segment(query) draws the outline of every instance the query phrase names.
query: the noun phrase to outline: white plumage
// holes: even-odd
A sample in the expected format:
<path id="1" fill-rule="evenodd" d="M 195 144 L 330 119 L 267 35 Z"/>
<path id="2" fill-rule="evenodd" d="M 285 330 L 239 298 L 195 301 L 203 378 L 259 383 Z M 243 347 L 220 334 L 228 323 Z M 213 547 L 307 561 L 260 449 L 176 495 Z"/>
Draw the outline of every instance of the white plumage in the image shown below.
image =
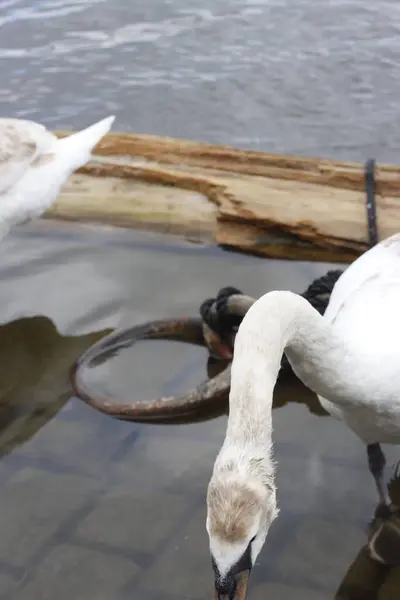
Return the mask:
<path id="1" fill-rule="evenodd" d="M 208 490 L 207 527 L 216 575 L 216 584 L 222 591 L 235 588 L 235 570 L 242 557 L 250 553 L 253 564 L 264 542 L 270 526 L 277 514 L 274 469 L 272 454 L 272 400 L 283 351 L 300 379 L 319 396 L 320 402 L 330 414 L 342 420 L 367 445 L 369 465 L 377 485 L 381 505 L 388 503 L 382 478 L 385 462 L 380 443 L 400 444 L 400 233 L 380 243 L 357 259 L 337 281 L 323 318 L 302 296 L 286 291 L 276 291 L 265 294 L 254 303 L 245 315 L 236 335 L 232 367 L 229 417 L 225 440 L 215 463 Z"/>
<path id="2" fill-rule="evenodd" d="M 4 237 L 13 226 L 42 215 L 56 199 L 62 186 L 73 172 L 90 160 L 93 148 L 110 129 L 115 118 L 111 116 L 65 138 L 59 139 L 42 125 L 32 121 L 8 118 L 0 118 L 0 238 Z"/>
<path id="3" fill-rule="evenodd" d="M 350 428 L 367 444 L 379 443 L 400 444 L 400 342 L 400 233 L 380 243 L 357 259 L 341 276 L 334 287 L 324 318 L 325 322 L 330 325 L 332 332 L 338 339 L 343 353 L 343 357 L 337 357 L 337 372 L 331 375 L 337 380 L 331 380 L 327 371 L 327 380 L 320 383 L 324 389 L 316 389 L 321 403 L 330 414 L 345 421 Z M 313 386 L 306 373 L 306 358 L 291 354 L 289 349 L 287 355 L 295 371 L 306 385 Z M 332 345 L 327 337 L 327 348 L 322 347 L 317 350 L 326 354 Z"/>

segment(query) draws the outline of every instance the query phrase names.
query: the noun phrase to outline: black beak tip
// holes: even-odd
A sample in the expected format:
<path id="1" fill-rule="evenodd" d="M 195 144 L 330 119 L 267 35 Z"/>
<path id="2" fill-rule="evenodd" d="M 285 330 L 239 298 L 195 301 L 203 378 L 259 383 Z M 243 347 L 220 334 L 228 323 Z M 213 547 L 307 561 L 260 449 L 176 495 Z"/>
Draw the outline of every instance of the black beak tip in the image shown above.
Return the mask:
<path id="1" fill-rule="evenodd" d="M 221 581 L 216 581 L 215 584 L 218 600 L 226 600 L 224 599 L 234 600 L 235 596 L 236 587 L 237 585 L 236 580 L 234 576 L 230 576 Z"/>
<path id="2" fill-rule="evenodd" d="M 250 572 L 251 571 L 247 570 L 229 577 L 222 581 L 216 580 L 215 583 L 215 588 L 213 600 L 246 600 L 247 585 Z"/>

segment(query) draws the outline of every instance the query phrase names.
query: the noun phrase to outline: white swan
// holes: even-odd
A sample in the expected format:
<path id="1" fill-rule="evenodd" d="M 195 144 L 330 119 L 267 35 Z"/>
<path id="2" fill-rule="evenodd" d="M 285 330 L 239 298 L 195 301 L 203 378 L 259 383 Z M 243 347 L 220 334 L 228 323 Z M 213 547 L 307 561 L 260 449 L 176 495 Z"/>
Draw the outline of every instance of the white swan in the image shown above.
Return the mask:
<path id="1" fill-rule="evenodd" d="M 383 241 L 360 257 L 341 275 L 334 288 L 324 318 L 300 295 L 285 291 L 270 292 L 258 299 L 246 313 L 236 336 L 232 366 L 229 416 L 225 440 L 215 463 L 207 494 L 207 527 L 214 571 L 217 597 L 237 598 L 245 592 L 248 575 L 263 545 L 270 526 L 278 513 L 275 489 L 271 434 L 272 430 L 271 412 L 273 392 L 284 351 L 297 376 L 319 396 L 320 402 L 329 413 L 345 422 L 367 446 L 370 469 L 374 476 L 382 505 L 387 501 L 382 479 L 385 462 L 379 443 L 400 444 L 400 233 Z"/>
<path id="2" fill-rule="evenodd" d="M 115 117 L 110 116 L 81 131 L 64 138 L 59 139 L 42 125 L 32 121 L 9 118 L 0 118 L 0 239 L 4 238 L 13 226 L 41 216 L 56 199 L 62 186 L 73 172 L 90 160 L 92 150 L 100 140 L 110 129 Z"/>

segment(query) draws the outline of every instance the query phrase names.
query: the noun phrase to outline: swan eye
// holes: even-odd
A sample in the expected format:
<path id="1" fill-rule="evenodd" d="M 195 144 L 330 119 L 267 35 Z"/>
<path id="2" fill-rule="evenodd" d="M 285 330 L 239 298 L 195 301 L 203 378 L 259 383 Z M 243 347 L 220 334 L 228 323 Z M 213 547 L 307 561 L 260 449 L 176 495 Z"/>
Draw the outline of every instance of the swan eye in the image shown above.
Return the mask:
<path id="1" fill-rule="evenodd" d="M 257 536 L 256 535 L 254 536 L 253 537 L 250 541 L 250 544 L 252 544 L 255 540 Z"/>

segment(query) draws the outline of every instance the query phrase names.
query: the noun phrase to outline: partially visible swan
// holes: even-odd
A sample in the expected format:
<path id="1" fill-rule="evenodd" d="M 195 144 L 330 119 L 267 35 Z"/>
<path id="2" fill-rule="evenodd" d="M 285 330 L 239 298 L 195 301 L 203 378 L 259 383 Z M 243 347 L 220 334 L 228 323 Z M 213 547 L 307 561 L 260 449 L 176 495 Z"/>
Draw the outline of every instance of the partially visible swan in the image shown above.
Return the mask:
<path id="1" fill-rule="evenodd" d="M 73 172 L 90 160 L 93 148 L 110 129 L 116 117 L 110 116 L 87 128 L 64 138 L 59 139 L 42 125 L 32 121 L 9 118 L 0 118 L 0 239 L 4 238 L 13 226 L 40 216 L 50 207 L 57 197 L 62 186 Z"/>
<path id="2" fill-rule="evenodd" d="M 264 543 L 271 524 L 278 514 L 272 451 L 272 426 L 271 411 L 273 392 L 284 351 L 295 373 L 308 387 L 319 395 L 320 402 L 329 413 L 343 420 L 367 446 L 370 469 L 374 475 L 381 505 L 388 503 L 382 477 L 386 462 L 379 443 L 400 444 L 400 233 L 383 241 L 359 257 L 338 279 L 323 318 L 302 296 L 286 291 L 276 291 L 265 294 L 253 304 L 245 315 L 236 335 L 232 365 L 228 423 L 225 439 L 215 463 L 207 494 L 207 527 L 214 571 L 217 596 L 232 599 L 243 593 L 243 578 L 246 579 Z"/>

